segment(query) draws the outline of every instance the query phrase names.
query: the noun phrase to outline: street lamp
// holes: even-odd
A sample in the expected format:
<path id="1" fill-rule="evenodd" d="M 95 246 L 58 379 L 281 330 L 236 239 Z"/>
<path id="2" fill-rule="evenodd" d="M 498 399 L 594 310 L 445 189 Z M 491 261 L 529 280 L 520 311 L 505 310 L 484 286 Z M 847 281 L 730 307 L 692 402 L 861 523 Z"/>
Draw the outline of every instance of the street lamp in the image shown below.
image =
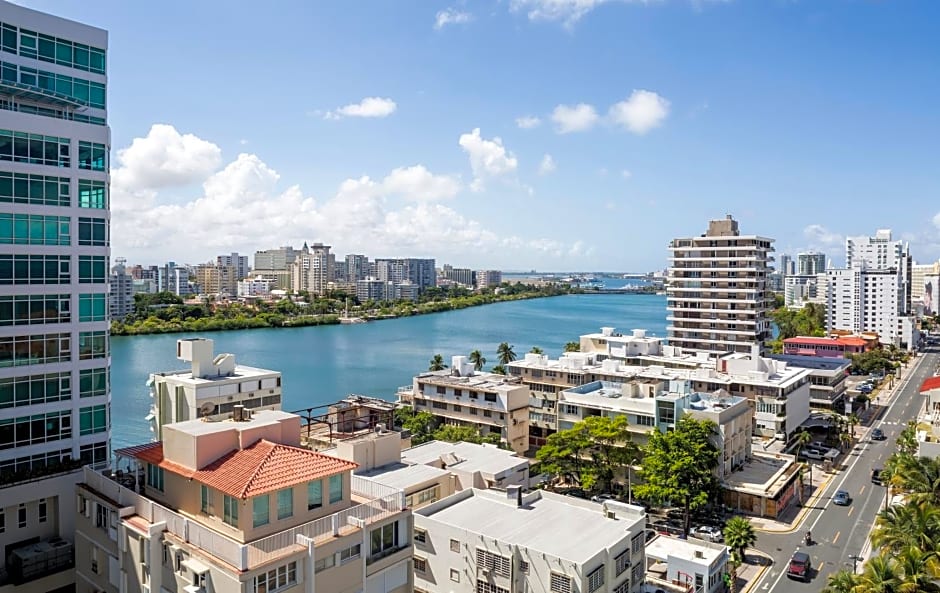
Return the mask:
<path id="1" fill-rule="evenodd" d="M 857 564 L 858 562 L 863 560 L 864 559 L 857 555 L 851 555 L 848 557 L 852 562 L 853 570 L 853 574 L 857 574 Z"/>
<path id="2" fill-rule="evenodd" d="M 634 457 L 628 467 L 628 503 L 632 505 L 632 467 L 639 461 Z"/>

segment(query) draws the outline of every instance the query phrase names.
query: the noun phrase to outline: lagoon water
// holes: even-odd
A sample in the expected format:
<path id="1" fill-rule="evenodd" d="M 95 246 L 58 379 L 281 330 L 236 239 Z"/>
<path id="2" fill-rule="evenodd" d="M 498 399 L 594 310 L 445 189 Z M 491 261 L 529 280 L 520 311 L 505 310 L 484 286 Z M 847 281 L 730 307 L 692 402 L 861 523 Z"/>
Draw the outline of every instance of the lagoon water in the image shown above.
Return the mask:
<path id="1" fill-rule="evenodd" d="M 487 359 L 487 369 L 496 363 L 496 347 L 502 341 L 510 342 L 519 358 L 536 345 L 552 358 L 559 356 L 567 341 L 576 341 L 580 335 L 598 331 L 603 326 L 612 326 L 625 333 L 635 328 L 643 328 L 657 336 L 665 336 L 666 319 L 665 296 L 641 294 L 612 294 L 608 295 L 573 295 L 500 303 L 448 312 L 353 325 L 209 332 L 197 336 L 214 339 L 216 353 L 229 352 L 235 354 L 237 363 L 280 371 L 283 376 L 283 410 L 292 411 L 328 404 L 352 393 L 394 399 L 398 386 L 408 385 L 415 374 L 426 369 L 433 354 L 440 353 L 448 365 L 452 355 L 465 355 L 478 348 Z M 175 358 L 176 340 L 197 335 L 181 334 L 112 337 L 112 446 L 116 448 L 149 441 L 152 436 L 145 418 L 151 402 L 146 381 L 150 373 L 185 368 L 187 364 Z"/>

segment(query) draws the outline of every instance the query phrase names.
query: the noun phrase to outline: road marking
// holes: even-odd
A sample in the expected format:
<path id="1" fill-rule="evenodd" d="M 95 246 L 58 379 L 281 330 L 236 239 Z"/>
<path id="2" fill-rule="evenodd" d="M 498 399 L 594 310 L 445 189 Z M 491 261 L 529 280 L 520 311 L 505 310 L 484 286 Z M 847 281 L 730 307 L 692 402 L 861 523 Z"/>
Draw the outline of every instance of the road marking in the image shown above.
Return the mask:
<path id="1" fill-rule="evenodd" d="M 837 532 L 833 539 L 831 543 L 834 545 L 836 544 L 840 536 L 841 532 Z"/>
<path id="2" fill-rule="evenodd" d="M 859 491 L 859 495 L 862 495 L 866 487 L 864 484 L 860 489 Z"/>
<path id="3" fill-rule="evenodd" d="M 849 511 L 847 515 L 848 516 L 850 517 L 854 511 L 855 507 L 853 506 Z M 833 543 L 835 543 L 834 541 Z"/>

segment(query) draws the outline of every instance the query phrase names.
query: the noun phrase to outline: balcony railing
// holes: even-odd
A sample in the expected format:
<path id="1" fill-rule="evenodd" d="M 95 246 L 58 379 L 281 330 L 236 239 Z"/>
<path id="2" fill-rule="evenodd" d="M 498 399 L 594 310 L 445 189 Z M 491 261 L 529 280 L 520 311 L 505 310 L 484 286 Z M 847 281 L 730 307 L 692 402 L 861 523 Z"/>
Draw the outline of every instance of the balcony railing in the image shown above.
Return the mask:
<path id="1" fill-rule="evenodd" d="M 247 570 L 285 554 L 303 549 L 298 538 L 303 536 L 317 542 L 341 535 L 401 512 L 405 507 L 404 492 L 354 475 L 350 478 L 352 496 L 370 501 L 246 544 L 237 541 L 213 530 L 192 519 L 163 506 L 110 479 L 110 468 L 106 465 L 84 467 L 83 483 L 100 495 L 116 502 L 119 509 L 133 508 L 134 513 L 151 523 L 164 523 L 166 532 L 241 570 Z"/>

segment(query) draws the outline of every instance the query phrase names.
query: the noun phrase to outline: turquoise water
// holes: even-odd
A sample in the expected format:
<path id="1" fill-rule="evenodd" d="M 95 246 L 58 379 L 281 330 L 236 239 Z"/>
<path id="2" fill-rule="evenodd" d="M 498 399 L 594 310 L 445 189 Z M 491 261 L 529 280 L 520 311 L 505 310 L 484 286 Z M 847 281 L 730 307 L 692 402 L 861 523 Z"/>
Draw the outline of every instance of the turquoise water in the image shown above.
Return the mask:
<path id="1" fill-rule="evenodd" d="M 511 343 L 518 357 L 537 345 L 553 358 L 561 354 L 565 343 L 609 325 L 623 332 L 642 327 L 659 336 L 665 336 L 665 296 L 650 295 L 573 295 L 558 297 L 509 302 L 442 313 L 354 325 L 210 332 L 199 335 L 215 340 L 215 353 L 232 352 L 241 364 L 280 371 L 283 376 L 283 409 L 290 411 L 327 404 L 354 393 L 393 400 L 398 387 L 409 384 L 415 374 L 426 369 L 433 354 L 440 353 L 448 364 L 452 355 L 465 355 L 476 348 L 482 351 L 489 367 L 496 363 L 496 346 L 503 341 Z M 144 385 L 150 373 L 185 368 L 187 364 L 174 358 L 176 340 L 196 336 L 191 334 L 112 337 L 112 408 L 113 444 L 114 448 L 149 441 L 152 435 L 144 418 L 150 407 L 149 389 Z"/>

